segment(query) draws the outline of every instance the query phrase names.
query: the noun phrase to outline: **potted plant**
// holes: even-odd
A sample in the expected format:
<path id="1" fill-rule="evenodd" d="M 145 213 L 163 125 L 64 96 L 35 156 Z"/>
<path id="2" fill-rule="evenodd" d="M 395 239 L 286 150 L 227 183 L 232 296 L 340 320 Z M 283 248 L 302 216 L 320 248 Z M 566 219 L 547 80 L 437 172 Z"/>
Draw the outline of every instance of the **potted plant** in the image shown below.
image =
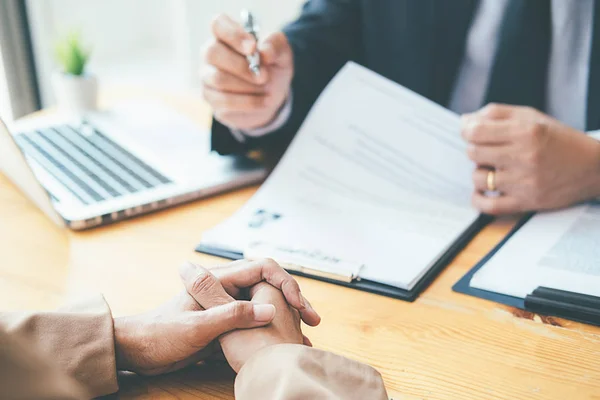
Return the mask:
<path id="1" fill-rule="evenodd" d="M 98 85 L 96 77 L 88 74 L 85 69 L 90 57 L 90 51 L 83 46 L 80 36 L 78 32 L 71 32 L 58 42 L 55 49 L 56 60 L 60 65 L 61 69 L 54 74 L 53 79 L 53 84 L 57 100 L 60 108 L 69 113 L 74 114 L 82 114 L 97 108 L 97 99 Z"/>

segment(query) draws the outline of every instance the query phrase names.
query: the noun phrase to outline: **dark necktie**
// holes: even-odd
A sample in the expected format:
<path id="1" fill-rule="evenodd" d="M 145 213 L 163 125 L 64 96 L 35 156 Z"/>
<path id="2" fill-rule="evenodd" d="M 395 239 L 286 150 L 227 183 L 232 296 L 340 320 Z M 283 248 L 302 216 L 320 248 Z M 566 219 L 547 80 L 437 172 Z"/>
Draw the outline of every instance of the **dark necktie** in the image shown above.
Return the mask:
<path id="1" fill-rule="evenodd" d="M 522 105 L 531 106 L 543 112 L 546 107 L 546 91 L 552 35 L 551 6 L 551 0 L 510 0 L 500 32 L 499 41 L 486 97 L 486 104 L 492 102 L 516 105 Z"/>

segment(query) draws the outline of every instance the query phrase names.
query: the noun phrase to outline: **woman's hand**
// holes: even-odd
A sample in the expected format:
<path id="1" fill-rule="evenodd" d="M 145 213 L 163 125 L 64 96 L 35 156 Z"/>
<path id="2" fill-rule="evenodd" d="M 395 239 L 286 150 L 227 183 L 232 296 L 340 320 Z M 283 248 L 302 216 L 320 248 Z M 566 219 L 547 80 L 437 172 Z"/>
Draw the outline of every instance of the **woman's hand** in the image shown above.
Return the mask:
<path id="1" fill-rule="evenodd" d="M 233 369 L 238 372 L 249 359 L 261 350 L 267 347 L 280 344 L 295 344 L 312 346 L 309 340 L 302 334 L 300 318 L 298 312 L 287 304 L 281 292 L 266 283 L 259 283 L 250 290 L 251 300 L 254 304 L 274 304 L 277 313 L 271 323 L 266 326 L 254 329 L 239 330 L 228 333 L 219 338 L 223 352 L 227 360 Z"/>

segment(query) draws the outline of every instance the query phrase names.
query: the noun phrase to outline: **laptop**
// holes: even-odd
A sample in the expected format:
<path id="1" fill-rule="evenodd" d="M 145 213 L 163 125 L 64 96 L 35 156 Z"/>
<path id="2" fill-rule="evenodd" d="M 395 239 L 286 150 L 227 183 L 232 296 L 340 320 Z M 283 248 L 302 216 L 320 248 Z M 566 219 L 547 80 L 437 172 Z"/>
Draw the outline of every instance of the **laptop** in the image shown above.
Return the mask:
<path id="1" fill-rule="evenodd" d="M 267 172 L 259 163 L 242 156 L 222 156 L 210 151 L 210 135 L 197 127 L 194 123 L 159 103 L 126 103 L 104 112 L 93 112 L 76 119 L 60 116 L 44 116 L 29 118 L 8 128 L 0 119 L 0 171 L 16 184 L 30 199 L 56 223 L 77 230 L 92 228 L 264 181 Z"/>

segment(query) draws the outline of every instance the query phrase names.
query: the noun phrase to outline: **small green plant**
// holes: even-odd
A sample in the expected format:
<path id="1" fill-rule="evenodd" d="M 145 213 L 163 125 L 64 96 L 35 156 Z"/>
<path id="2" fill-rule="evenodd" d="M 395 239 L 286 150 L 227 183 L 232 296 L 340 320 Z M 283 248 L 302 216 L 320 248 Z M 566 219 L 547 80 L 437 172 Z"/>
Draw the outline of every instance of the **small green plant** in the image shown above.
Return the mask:
<path id="1" fill-rule="evenodd" d="M 72 32 L 68 34 L 56 44 L 55 51 L 55 55 L 57 60 L 61 66 L 64 73 L 79 76 L 83 75 L 85 68 L 90 56 L 90 51 L 83 46 L 79 32 Z"/>

